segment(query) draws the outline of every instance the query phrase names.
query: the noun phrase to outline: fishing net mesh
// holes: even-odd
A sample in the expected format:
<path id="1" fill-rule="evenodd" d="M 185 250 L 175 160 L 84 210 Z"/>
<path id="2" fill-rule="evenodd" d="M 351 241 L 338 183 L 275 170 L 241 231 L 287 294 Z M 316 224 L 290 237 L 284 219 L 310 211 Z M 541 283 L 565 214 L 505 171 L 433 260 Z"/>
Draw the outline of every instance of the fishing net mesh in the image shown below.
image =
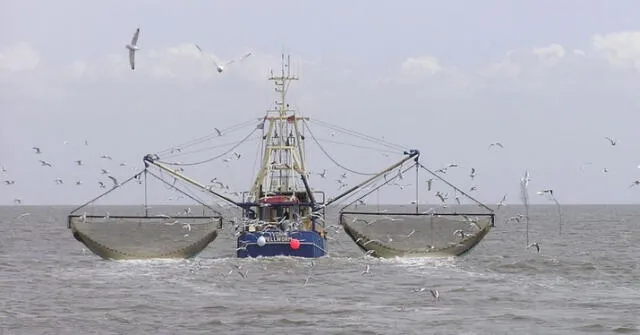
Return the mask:
<path id="1" fill-rule="evenodd" d="M 209 217 L 181 217 L 163 218 L 139 216 L 124 216 L 112 217 L 75 215 L 77 216 L 69 216 L 69 224 L 75 238 L 84 244 L 94 253 L 102 258 L 118 260 L 125 259 L 172 258 L 188 258 L 192 257 L 200 252 L 217 237 L 217 230 L 221 224 L 221 218 Z"/>
<path id="2" fill-rule="evenodd" d="M 346 232 L 360 248 L 374 256 L 381 257 L 436 255 L 455 256 L 463 254 L 468 251 L 480 241 L 488 233 L 493 222 L 493 215 L 477 215 L 471 216 L 455 214 L 427 214 L 393 213 L 342 212 L 340 220 Z"/>
<path id="3" fill-rule="evenodd" d="M 470 193 L 476 190 L 471 184 L 468 191 L 464 191 L 443 179 L 440 175 L 459 173 L 454 169 L 458 166 L 433 172 L 416 161 L 398 167 L 384 174 L 382 180 L 372 180 L 363 193 L 354 197 L 340 210 L 339 219 L 345 231 L 360 248 L 372 256 L 381 257 L 412 256 L 457 256 L 466 253 L 479 243 L 494 225 L 494 211 L 476 200 Z M 386 199 L 401 200 L 404 205 L 380 205 L 380 198 Z"/>
<path id="4" fill-rule="evenodd" d="M 95 254 L 105 259 L 121 260 L 127 259 L 174 258 L 191 258 L 200 252 L 218 237 L 218 230 L 222 228 L 222 215 L 218 210 L 206 204 L 207 200 L 202 198 L 202 191 L 188 189 L 184 182 L 177 178 L 145 169 L 122 183 L 114 184 L 109 190 L 87 203 L 72 211 L 68 217 L 68 226 L 76 240 L 82 243 Z M 115 203 L 144 203 L 144 205 L 136 205 L 120 206 L 108 201 L 106 196 L 125 189 L 131 189 L 124 194 L 120 193 Z M 136 199 L 133 194 L 142 194 L 144 199 Z"/>

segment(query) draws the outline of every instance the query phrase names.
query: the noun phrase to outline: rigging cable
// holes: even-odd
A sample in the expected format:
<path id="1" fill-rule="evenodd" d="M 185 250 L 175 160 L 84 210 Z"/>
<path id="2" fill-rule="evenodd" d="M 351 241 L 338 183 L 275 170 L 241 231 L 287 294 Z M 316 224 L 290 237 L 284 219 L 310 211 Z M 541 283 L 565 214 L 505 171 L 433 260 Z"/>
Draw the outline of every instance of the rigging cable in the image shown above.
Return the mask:
<path id="1" fill-rule="evenodd" d="M 385 140 L 377 138 L 342 127 L 325 122 L 315 119 L 309 120 L 309 121 L 333 130 L 356 137 L 358 137 L 387 147 L 392 149 L 404 151 L 409 147 L 389 142 Z"/>
<path id="2" fill-rule="evenodd" d="M 323 153 L 335 164 L 345 170 L 355 174 L 362 175 L 370 175 L 368 176 L 379 174 L 377 173 L 365 173 L 356 171 L 348 168 L 342 165 L 335 160 L 322 146 L 318 141 L 311 130 L 306 121 L 303 121 L 304 125 L 314 141 L 318 146 Z"/>
<path id="3" fill-rule="evenodd" d="M 446 180 L 420 163 L 416 163 L 423 169 L 430 173 L 430 174 L 434 176 L 447 185 L 454 189 L 455 192 L 459 192 L 464 196 L 475 202 L 478 206 L 483 208 L 487 210 L 491 213 L 495 212 L 494 211 L 483 203 L 476 199 L 472 196 L 462 190 Z"/>
<path id="4" fill-rule="evenodd" d="M 171 152 L 176 149 L 184 148 L 192 146 L 212 139 L 220 136 L 217 131 L 215 132 L 183 143 L 157 152 L 156 154 L 160 156 L 162 154 L 169 152 Z M 249 120 L 231 126 L 226 128 L 225 128 L 219 132 L 223 133 L 227 133 L 235 131 L 245 127 L 255 122 L 255 120 Z"/>
<path id="5" fill-rule="evenodd" d="M 192 166 L 207 163 L 215 160 L 228 154 L 245 142 L 256 132 L 257 128 L 254 128 L 249 134 L 233 146 L 228 150 L 218 155 L 208 159 L 196 162 L 189 163 L 171 162 L 167 162 L 160 160 L 158 160 L 158 162 L 169 165 L 178 166 Z"/>
<path id="6" fill-rule="evenodd" d="M 201 152 L 214 149 L 225 147 L 236 144 L 237 142 L 238 141 L 234 141 L 232 142 L 228 142 L 221 144 L 216 145 L 207 147 L 185 152 L 179 151 L 178 153 L 166 156 L 162 157 L 166 159 L 169 158 L 173 158 L 182 156 Z"/>
<path id="7" fill-rule="evenodd" d="M 398 154 L 398 150 L 388 150 L 366 146 L 348 143 L 333 140 L 320 138 L 317 140 L 322 140 L 320 141 L 324 142 L 343 145 L 363 149 L 371 150 L 381 152 L 389 153 Z"/>

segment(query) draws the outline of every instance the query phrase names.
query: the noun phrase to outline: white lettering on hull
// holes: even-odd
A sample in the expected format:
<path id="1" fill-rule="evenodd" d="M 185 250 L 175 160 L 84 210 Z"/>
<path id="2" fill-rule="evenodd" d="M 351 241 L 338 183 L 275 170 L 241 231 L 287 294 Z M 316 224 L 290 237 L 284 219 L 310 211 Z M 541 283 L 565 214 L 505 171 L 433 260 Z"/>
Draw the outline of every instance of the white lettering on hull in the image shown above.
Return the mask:
<path id="1" fill-rule="evenodd" d="M 270 234 L 268 235 L 263 235 L 265 236 L 265 240 L 268 244 L 270 242 L 273 243 L 288 243 L 291 241 L 291 237 L 285 234 Z"/>

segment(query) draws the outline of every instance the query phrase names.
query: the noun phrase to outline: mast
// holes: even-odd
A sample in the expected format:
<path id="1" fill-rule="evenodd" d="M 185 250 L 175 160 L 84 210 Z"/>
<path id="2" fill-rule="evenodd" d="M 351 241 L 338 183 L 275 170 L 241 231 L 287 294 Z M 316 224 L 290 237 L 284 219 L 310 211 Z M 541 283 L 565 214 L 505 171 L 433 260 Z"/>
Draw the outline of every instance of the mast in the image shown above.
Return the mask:
<path id="1" fill-rule="evenodd" d="M 275 90 L 278 94 L 274 109 L 267 110 L 264 120 L 266 124 L 263 136 L 264 148 L 262 155 L 262 164 L 249 195 L 252 201 L 256 201 L 260 198 L 267 195 L 284 194 L 294 195 L 299 192 L 305 192 L 305 187 L 299 175 L 306 175 L 305 156 L 303 141 L 304 137 L 300 132 L 302 128 L 298 123 L 306 118 L 300 117 L 287 101 L 287 94 L 292 81 L 298 80 L 298 77 L 292 74 L 290 56 L 281 55 L 281 70 L 279 75 L 274 75 L 273 69 L 268 80 L 273 81 L 275 85 Z"/>

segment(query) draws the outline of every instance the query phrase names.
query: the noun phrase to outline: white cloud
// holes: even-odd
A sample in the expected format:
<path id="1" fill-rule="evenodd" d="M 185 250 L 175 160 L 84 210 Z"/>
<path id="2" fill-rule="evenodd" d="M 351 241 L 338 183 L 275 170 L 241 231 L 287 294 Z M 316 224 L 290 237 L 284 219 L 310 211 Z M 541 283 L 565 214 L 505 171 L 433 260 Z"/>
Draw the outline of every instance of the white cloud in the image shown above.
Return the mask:
<path id="1" fill-rule="evenodd" d="M 541 61 L 548 62 L 554 62 L 564 57 L 566 53 L 565 48 L 558 44 L 551 44 L 545 47 L 535 48 L 534 47 L 533 52 Z"/>
<path id="2" fill-rule="evenodd" d="M 513 50 L 511 50 L 506 53 L 504 57 L 501 61 L 493 62 L 488 66 L 484 69 L 478 73 L 483 76 L 500 77 L 514 77 L 518 75 L 522 70 L 521 65 L 516 62 L 512 59 L 512 55 L 516 52 Z"/>
<path id="3" fill-rule="evenodd" d="M 0 48 L 0 70 L 5 70 L 15 72 L 30 70 L 36 69 L 40 63 L 40 58 L 37 52 L 29 45 L 25 43 L 20 43 L 3 50 Z"/>
<path id="4" fill-rule="evenodd" d="M 626 31 L 607 34 L 598 34 L 593 36 L 592 41 L 592 45 L 595 50 L 602 53 L 610 64 L 617 67 L 631 67 L 640 71 L 640 31 Z"/>
<path id="5" fill-rule="evenodd" d="M 443 70 L 443 68 L 435 57 L 426 55 L 428 56 L 410 57 L 405 60 L 401 65 L 401 69 L 405 74 L 414 75 L 432 75 L 439 72 Z"/>

